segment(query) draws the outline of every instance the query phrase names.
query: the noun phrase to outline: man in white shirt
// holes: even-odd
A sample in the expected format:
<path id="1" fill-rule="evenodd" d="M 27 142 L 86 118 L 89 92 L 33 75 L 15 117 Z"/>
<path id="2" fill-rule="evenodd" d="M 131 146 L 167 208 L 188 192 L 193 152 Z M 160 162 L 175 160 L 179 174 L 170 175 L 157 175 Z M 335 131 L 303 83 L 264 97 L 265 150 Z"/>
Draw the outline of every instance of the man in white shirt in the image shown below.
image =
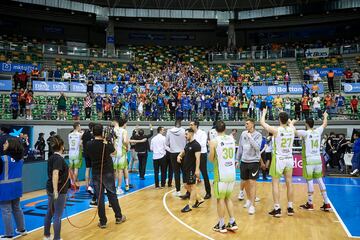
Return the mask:
<path id="1" fill-rule="evenodd" d="M 321 111 L 320 102 L 321 100 L 319 96 L 318 97 L 318 93 L 315 93 L 315 95 L 312 99 L 313 105 L 313 116 L 317 121 L 317 119 L 321 119 Z"/>
<path id="2" fill-rule="evenodd" d="M 208 175 L 207 168 L 207 136 L 206 132 L 200 129 L 199 128 L 199 120 L 195 120 L 190 122 L 190 127 L 194 132 L 194 139 L 200 144 L 201 148 L 200 166 L 200 170 L 204 180 L 204 182 L 206 193 L 204 199 L 208 199 L 211 198 L 211 188 Z"/>
<path id="3" fill-rule="evenodd" d="M 152 139 L 150 145 L 150 149 L 153 153 L 153 162 L 154 172 L 155 184 L 155 188 L 159 188 L 159 169 L 161 169 L 161 188 L 165 187 L 166 179 L 166 175 L 164 166 L 166 154 L 166 138 L 164 135 L 165 131 L 164 127 L 159 127 L 157 128 L 157 132 L 158 134 L 154 137 Z"/>
<path id="4" fill-rule="evenodd" d="M 68 80 L 71 79 L 71 74 L 68 70 L 64 73 L 63 78 L 64 80 Z"/>

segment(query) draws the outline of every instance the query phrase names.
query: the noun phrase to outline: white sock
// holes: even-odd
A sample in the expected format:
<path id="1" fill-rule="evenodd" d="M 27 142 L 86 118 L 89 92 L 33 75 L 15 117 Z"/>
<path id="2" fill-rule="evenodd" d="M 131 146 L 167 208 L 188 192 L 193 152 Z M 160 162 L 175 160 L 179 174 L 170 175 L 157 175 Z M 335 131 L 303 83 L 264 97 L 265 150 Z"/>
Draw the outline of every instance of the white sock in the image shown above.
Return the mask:
<path id="1" fill-rule="evenodd" d="M 126 185 L 129 185 L 129 179 L 128 178 L 126 179 L 125 180 Z"/>
<path id="2" fill-rule="evenodd" d="M 231 225 L 232 224 L 235 222 L 235 218 L 231 217 L 229 221 Z"/>
<path id="3" fill-rule="evenodd" d="M 325 185 L 322 178 L 318 178 L 317 180 L 319 185 L 319 187 L 321 191 L 321 193 L 323 197 L 325 204 L 328 204 L 329 202 L 329 200 L 327 194 Z"/>
<path id="4" fill-rule="evenodd" d="M 274 204 L 274 209 L 276 210 L 280 209 L 280 204 Z"/>
<path id="5" fill-rule="evenodd" d="M 225 225 L 225 223 L 224 218 L 220 218 L 219 223 L 220 228 L 221 227 Z"/>
<path id="6" fill-rule="evenodd" d="M 288 208 L 293 208 L 293 202 L 288 202 Z"/>
<path id="7" fill-rule="evenodd" d="M 313 195 L 309 193 L 308 194 L 308 203 L 311 204 L 313 203 Z"/>
<path id="8" fill-rule="evenodd" d="M 329 200 L 327 194 L 327 192 L 325 191 L 323 191 L 322 194 L 325 204 L 329 204 Z"/>

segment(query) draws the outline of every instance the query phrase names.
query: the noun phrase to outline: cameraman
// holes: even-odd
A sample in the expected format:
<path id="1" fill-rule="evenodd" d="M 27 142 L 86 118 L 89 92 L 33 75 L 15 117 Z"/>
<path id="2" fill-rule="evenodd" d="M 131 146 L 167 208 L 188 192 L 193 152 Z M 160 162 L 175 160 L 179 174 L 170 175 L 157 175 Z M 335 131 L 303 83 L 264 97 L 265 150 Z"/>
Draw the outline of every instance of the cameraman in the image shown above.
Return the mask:
<path id="1" fill-rule="evenodd" d="M 100 124 L 95 124 L 93 128 L 93 134 L 95 139 L 87 143 L 87 154 L 91 162 L 92 170 L 92 178 L 95 190 L 96 197 L 98 197 L 98 213 L 100 220 L 98 226 L 101 228 L 106 228 L 107 218 L 106 219 L 104 200 L 104 188 L 106 189 L 108 198 L 113 210 L 115 214 L 116 224 L 119 224 L 125 221 L 126 219 L 125 215 L 122 215 L 116 193 L 114 176 L 113 163 L 111 155 L 114 154 L 115 150 L 113 144 L 109 143 L 104 139 L 103 134 L 103 126 Z"/>

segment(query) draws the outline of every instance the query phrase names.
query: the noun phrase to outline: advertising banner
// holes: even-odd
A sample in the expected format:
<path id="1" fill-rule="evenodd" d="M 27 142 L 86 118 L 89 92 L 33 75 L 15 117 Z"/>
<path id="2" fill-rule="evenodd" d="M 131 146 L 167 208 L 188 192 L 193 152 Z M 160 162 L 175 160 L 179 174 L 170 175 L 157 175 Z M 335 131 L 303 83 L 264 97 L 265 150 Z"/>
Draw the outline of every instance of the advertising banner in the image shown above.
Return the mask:
<path id="1" fill-rule="evenodd" d="M 342 83 L 343 89 L 344 87 L 344 92 L 347 93 L 360 93 L 360 83 Z"/>
<path id="2" fill-rule="evenodd" d="M 0 91 L 11 91 L 12 89 L 12 81 L 10 80 L 0 80 Z"/>
<path id="3" fill-rule="evenodd" d="M 30 64 L 12 63 L 0 62 L 0 72 L 7 72 L 11 73 L 16 72 L 21 72 L 24 70 L 28 73 L 29 73 L 36 67 L 41 68 L 41 65 L 37 65 L 37 66 Z"/>
<path id="4" fill-rule="evenodd" d="M 52 92 L 68 92 L 69 90 L 69 82 L 56 82 L 38 81 L 33 81 L 33 91 Z"/>
<path id="5" fill-rule="evenodd" d="M 251 86 L 252 92 L 253 90 L 253 95 L 265 95 L 269 94 L 274 95 L 301 95 L 303 90 L 302 89 L 302 85 L 300 84 L 290 84 L 289 87 L 289 92 L 287 92 L 287 90 L 286 85 L 263 86 Z M 323 84 L 318 84 L 319 89 L 318 93 L 320 93 L 320 94 L 324 92 L 324 88 Z M 311 90 L 312 85 L 313 84 L 307 84 L 307 85 Z M 248 88 L 244 87 L 243 92 Z"/>
<path id="6" fill-rule="evenodd" d="M 324 57 L 328 57 L 329 55 L 329 48 L 314 48 L 310 49 L 307 49 L 305 52 L 306 59 L 307 58 L 313 58 Z"/>

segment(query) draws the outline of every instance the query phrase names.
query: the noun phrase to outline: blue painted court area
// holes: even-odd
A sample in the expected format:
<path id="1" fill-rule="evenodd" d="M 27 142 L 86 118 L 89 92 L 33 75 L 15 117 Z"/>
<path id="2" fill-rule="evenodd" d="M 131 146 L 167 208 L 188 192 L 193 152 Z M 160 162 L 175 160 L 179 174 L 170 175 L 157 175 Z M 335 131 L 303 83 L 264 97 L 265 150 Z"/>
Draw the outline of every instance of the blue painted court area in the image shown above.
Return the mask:
<path id="1" fill-rule="evenodd" d="M 349 237 L 360 237 L 360 178 L 326 178 L 325 181 L 327 189 L 328 195 L 340 219 L 339 220 L 343 222 L 343 225 Z"/>
<path id="2" fill-rule="evenodd" d="M 21 202 L 21 205 L 24 213 L 25 221 L 25 225 L 28 232 L 38 228 L 43 227 L 44 216 L 46 215 L 47 209 L 47 196 L 43 195 L 35 198 L 26 200 Z M 63 216 L 63 219 L 67 217 L 84 211 L 90 208 L 89 205 L 91 199 L 91 195 L 85 191 L 85 187 L 81 187 L 80 191 L 74 194 L 74 196 L 68 198 Z M 139 180 L 138 174 L 134 173 L 130 173 L 130 182 L 134 187 L 127 193 L 123 195 L 119 196 L 120 198 L 130 193 L 146 188 L 154 183 L 153 173 L 152 171 L 148 171 L 145 176 L 146 180 Z M 4 235 L 4 228 L 3 223 L 1 218 L 0 220 L 0 235 Z M 73 194 L 68 194 L 70 196 Z"/>

